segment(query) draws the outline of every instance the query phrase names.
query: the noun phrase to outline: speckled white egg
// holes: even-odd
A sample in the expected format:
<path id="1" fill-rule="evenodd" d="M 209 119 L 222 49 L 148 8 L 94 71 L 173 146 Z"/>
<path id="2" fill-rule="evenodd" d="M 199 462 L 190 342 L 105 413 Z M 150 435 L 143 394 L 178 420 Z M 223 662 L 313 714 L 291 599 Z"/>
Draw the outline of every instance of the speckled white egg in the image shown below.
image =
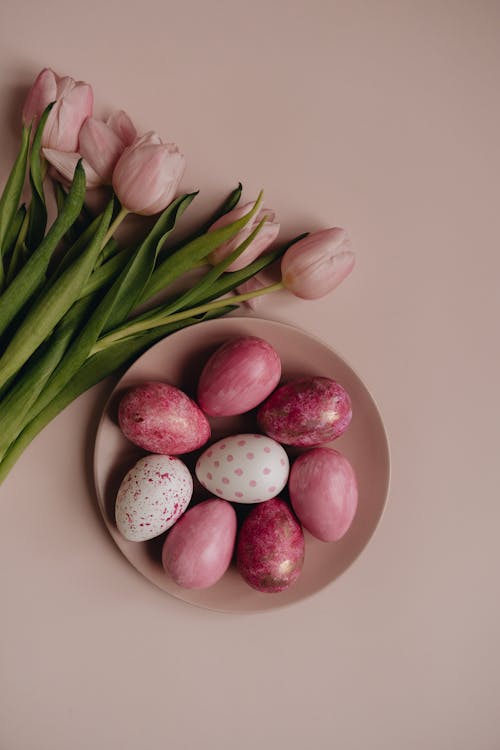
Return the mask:
<path id="1" fill-rule="evenodd" d="M 148 540 L 160 535 L 174 524 L 188 506 L 193 490 L 193 479 L 188 469 L 182 461 L 171 456 L 151 454 L 139 460 L 123 479 L 117 495 L 115 511 L 116 524 L 123 537 L 130 541 L 139 542 Z"/>
<path id="2" fill-rule="evenodd" d="M 205 450 L 198 460 L 196 466 L 196 475 L 201 484 L 217 497 L 233 502 L 244 503 L 256 503 L 263 502 L 275 497 L 286 484 L 289 472 L 289 462 L 287 454 L 281 445 L 267 436 L 256 434 L 240 434 L 223 438 Z"/>

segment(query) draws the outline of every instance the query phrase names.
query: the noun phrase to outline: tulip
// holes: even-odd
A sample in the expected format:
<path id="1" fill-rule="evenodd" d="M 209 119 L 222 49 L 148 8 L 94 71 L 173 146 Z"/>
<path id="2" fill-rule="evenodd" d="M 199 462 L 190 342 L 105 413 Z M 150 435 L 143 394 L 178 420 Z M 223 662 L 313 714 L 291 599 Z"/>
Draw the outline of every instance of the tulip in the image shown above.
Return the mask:
<path id="1" fill-rule="evenodd" d="M 77 163 L 81 157 L 86 176 L 86 184 L 88 188 L 94 188 L 104 184 L 110 184 L 114 168 L 124 149 L 132 143 L 136 136 L 136 130 L 127 114 L 123 111 L 113 114 L 106 122 L 90 116 L 82 126 L 79 135 L 79 152 L 67 152 L 50 148 L 43 149 L 43 153 L 48 162 L 52 165 L 65 180 L 71 181 Z"/>
<path id="2" fill-rule="evenodd" d="M 156 133 L 150 132 L 136 140 L 124 150 L 115 167 L 112 178 L 112 184 L 115 192 L 123 207 L 130 212 L 145 215 L 156 214 L 164 209 L 174 197 L 185 168 L 185 158 L 176 145 L 171 143 L 164 144 Z"/>
<path id="3" fill-rule="evenodd" d="M 304 299 L 314 299 L 322 297 L 337 287 L 351 272 L 355 263 L 355 256 L 351 248 L 351 243 L 345 230 L 340 228 L 332 228 L 313 233 L 292 245 L 286 252 L 282 259 L 281 266 L 283 286 L 297 296 Z"/>
<path id="4" fill-rule="evenodd" d="M 236 288 L 237 294 L 244 294 L 253 293 L 264 289 L 275 283 L 276 281 L 272 266 L 264 269 L 248 279 Z M 251 310 L 256 310 L 262 298 L 258 296 L 248 299 L 245 303 Z"/>
<path id="5" fill-rule="evenodd" d="M 40 72 L 29 92 L 23 110 L 23 123 L 36 125 L 41 115 L 49 103 L 55 103 L 47 119 L 42 137 L 42 147 L 72 152 L 77 150 L 79 133 L 84 121 L 92 114 L 93 100 L 93 94 L 91 86 L 85 82 L 77 81 L 70 77 L 60 77 L 50 69 L 46 68 Z"/>
<path id="6" fill-rule="evenodd" d="M 260 222 L 265 218 L 266 220 L 261 229 L 254 239 L 236 260 L 228 266 L 227 271 L 236 271 L 245 267 L 263 253 L 272 243 L 276 239 L 281 225 L 275 221 L 275 213 L 271 210 L 263 208 L 257 213 L 236 236 L 219 247 L 209 257 L 209 263 L 215 265 L 233 252 L 255 229 Z M 221 228 L 239 219 L 250 210 L 254 204 L 250 202 L 241 207 L 237 207 L 224 215 L 211 226 L 209 231 Z"/>

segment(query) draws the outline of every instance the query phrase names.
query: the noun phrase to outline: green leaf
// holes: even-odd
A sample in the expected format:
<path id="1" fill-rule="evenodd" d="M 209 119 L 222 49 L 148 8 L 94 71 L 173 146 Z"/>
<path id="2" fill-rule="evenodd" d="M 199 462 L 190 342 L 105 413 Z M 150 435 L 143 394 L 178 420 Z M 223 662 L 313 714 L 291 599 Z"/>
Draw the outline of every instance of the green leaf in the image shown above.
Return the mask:
<path id="1" fill-rule="evenodd" d="M 97 267 L 93 272 L 80 294 L 80 298 L 83 298 L 111 282 L 131 259 L 136 251 L 136 248 L 127 248 L 122 250 L 111 258 L 105 263 Z"/>
<path id="2" fill-rule="evenodd" d="M 148 235 L 142 243 L 117 281 L 120 287 L 119 293 L 110 311 L 106 324 L 106 328 L 112 328 L 122 322 L 139 301 L 144 290 L 152 275 L 158 253 L 175 226 L 176 222 L 195 197 L 196 193 L 183 196 L 172 202 L 161 215 Z"/>
<path id="3" fill-rule="evenodd" d="M 95 234 L 103 215 L 102 213 L 97 216 L 68 249 L 64 254 L 50 275 L 54 277 L 57 277 L 65 270 L 75 262 Z"/>
<path id="4" fill-rule="evenodd" d="M 53 102 L 47 106 L 40 119 L 31 148 L 30 161 L 30 181 L 32 196 L 30 215 L 26 244 L 31 253 L 39 244 L 44 236 L 47 220 L 47 214 L 43 184 L 44 176 L 41 155 L 41 145 L 42 137 L 47 118 L 53 106 Z"/>
<path id="5" fill-rule="evenodd" d="M 2 428 L 0 432 L 0 460 L 11 444 L 16 438 L 26 423 L 26 418 L 52 374 L 64 355 L 75 332 L 87 315 L 93 303 L 90 297 L 75 304 L 59 323 L 54 332 L 35 354 L 28 363 L 0 403 L 0 412 L 2 416 Z"/>
<path id="6" fill-rule="evenodd" d="M 193 317 L 140 335 L 114 345 L 89 358 L 70 381 L 25 427 L 17 439 L 12 443 L 0 464 L 0 483 L 4 480 L 10 470 L 24 450 L 39 432 L 68 405 L 82 393 L 116 371 L 128 366 L 151 345 L 167 335 L 188 326 L 196 324 L 202 319 L 217 317 L 233 310 L 234 306 L 229 305 L 217 311 L 216 315 L 208 315 L 201 318 Z"/>
<path id="7" fill-rule="evenodd" d="M 192 200 L 192 196 L 184 196 L 171 204 L 162 214 L 146 239 L 95 309 L 85 325 L 71 344 L 64 357 L 52 374 L 51 379 L 35 404 L 32 411 L 36 414 L 48 404 L 66 385 L 76 374 L 87 358 L 111 314 L 116 314 L 121 321 L 128 314 L 149 275 L 150 276 L 158 249 L 174 226 L 177 217 Z"/>
<path id="8" fill-rule="evenodd" d="M 308 233 L 303 233 L 284 245 L 266 253 L 260 256 L 249 265 L 237 271 L 225 273 L 214 283 L 208 296 L 199 296 L 194 300 L 194 304 L 198 305 L 207 303 L 233 290 L 255 275 L 260 271 L 267 267 L 283 256 L 287 249 L 292 245 L 307 236 Z"/>
<path id="9" fill-rule="evenodd" d="M 262 192 L 251 210 L 238 220 L 222 228 L 208 232 L 188 243 L 178 250 L 174 252 L 156 268 L 139 301 L 145 301 L 160 291 L 193 267 L 218 247 L 235 236 L 259 210 L 262 199 Z"/>
<path id="10" fill-rule="evenodd" d="M 114 336 L 121 331 L 126 331 L 126 328 L 139 322 L 153 322 L 179 310 L 184 310 L 196 304 L 197 300 L 205 297 L 212 289 L 216 281 L 223 273 L 246 249 L 253 241 L 261 229 L 266 219 L 264 218 L 248 237 L 231 253 L 212 268 L 192 287 L 172 301 L 154 308 L 134 317 L 120 326 L 113 329 L 109 334 Z"/>
<path id="11" fill-rule="evenodd" d="M 280 258 L 292 244 L 305 237 L 307 233 L 300 235 L 282 246 L 267 252 L 245 267 L 237 271 L 224 273 L 224 271 L 246 248 L 258 231 L 260 224 L 243 244 L 237 248 L 225 259 L 215 266 L 207 273 L 191 288 L 182 295 L 166 304 L 154 308 L 132 318 L 108 333 L 107 335 L 115 340 L 122 337 L 115 335 L 123 332 L 126 337 L 126 330 L 137 323 L 148 322 L 152 324 L 161 317 L 165 317 L 179 310 L 185 310 L 189 312 L 189 308 L 207 303 L 228 293 Z M 106 343 L 106 336 L 98 342 L 99 346 Z"/>
<path id="12" fill-rule="evenodd" d="M 26 243 L 26 239 L 29 223 L 29 216 L 31 208 L 31 204 L 24 215 L 23 221 L 19 230 L 15 244 L 11 254 L 5 280 L 7 288 L 8 287 L 21 268 L 24 262 L 25 255 L 27 252 Z"/>
<path id="13" fill-rule="evenodd" d="M 6 270 L 9 266 L 10 260 L 25 218 L 27 212 L 25 204 L 21 204 L 17 210 L 15 215 L 11 223 L 4 242 L 4 267 Z"/>
<path id="14" fill-rule="evenodd" d="M 191 234 L 188 239 L 186 239 L 181 243 L 169 248 L 168 254 L 170 255 L 196 238 L 208 232 L 213 223 L 231 210 L 236 207 L 240 199 L 242 191 L 242 184 L 238 182 L 238 185 L 226 198 L 209 219 Z M 165 253 L 160 253 L 160 259 Z"/>
<path id="15" fill-rule="evenodd" d="M 19 370 L 50 333 L 72 305 L 90 274 L 101 249 L 103 241 L 111 219 L 113 204 L 112 200 L 103 214 L 96 233 L 86 249 L 75 262 L 62 273 L 36 301 L 31 307 L 16 331 L 0 359 L 0 388 Z"/>
<path id="16" fill-rule="evenodd" d="M 62 211 L 57 217 L 42 242 L 0 297 L 0 336 L 4 333 L 7 327 L 44 282 L 45 274 L 53 252 L 61 239 L 78 216 L 82 207 L 85 193 L 85 174 L 80 161 L 76 168 L 71 188 Z"/>
<path id="17" fill-rule="evenodd" d="M 25 177 L 29 148 L 31 128 L 23 125 L 21 144 L 20 150 L 7 181 L 0 199 L 0 292 L 3 287 L 4 281 L 4 265 L 3 260 L 5 239 L 9 231 L 10 225 L 17 211 Z"/>

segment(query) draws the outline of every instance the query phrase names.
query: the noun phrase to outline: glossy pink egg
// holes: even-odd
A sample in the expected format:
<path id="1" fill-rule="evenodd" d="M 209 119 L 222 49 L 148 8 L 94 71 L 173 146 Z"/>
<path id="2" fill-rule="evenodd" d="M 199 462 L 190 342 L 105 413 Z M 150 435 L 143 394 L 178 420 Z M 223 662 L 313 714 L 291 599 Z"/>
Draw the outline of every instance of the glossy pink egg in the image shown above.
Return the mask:
<path id="1" fill-rule="evenodd" d="M 302 529 L 285 502 L 278 497 L 253 507 L 242 524 L 237 543 L 237 566 L 245 581 L 252 587 L 261 592 L 274 593 L 285 590 L 295 582 L 300 574 L 303 566 L 305 545 Z"/>
<path id="2" fill-rule="evenodd" d="M 228 341 L 215 352 L 206 363 L 199 380 L 197 400 L 203 410 L 211 416 L 230 416 L 245 413 L 260 404 L 275 388 L 281 378 L 281 364 L 279 356 L 270 344 L 257 337 L 247 336 Z"/>
<path id="3" fill-rule="evenodd" d="M 186 512 L 172 528 L 163 546 L 162 559 L 164 569 L 179 586 L 190 589 L 205 589 L 215 584 L 225 573 L 231 561 L 235 543 L 237 523 L 235 510 L 228 502 L 218 499 L 211 499 L 198 504 Z"/>
<path id="4" fill-rule="evenodd" d="M 339 540 L 350 527 L 356 512 L 358 501 L 358 489 L 355 473 L 348 459 L 339 452 L 330 448 L 325 447 L 312 449 L 298 457 L 292 465 L 289 480 L 289 494 L 294 511 L 305 528 L 318 539 L 328 542 Z"/>
<path id="5" fill-rule="evenodd" d="M 277 389 L 258 410 L 258 422 L 262 431 L 280 443 L 297 446 L 312 446 L 331 441 L 341 435 L 350 424 L 352 415 L 351 402 L 348 394 L 340 384 L 330 378 L 322 377 L 310 377 L 291 381 Z"/>
<path id="6" fill-rule="evenodd" d="M 135 387 L 130 388 L 120 401 L 118 414 L 119 424 L 124 434 L 131 442 L 149 452 L 160 454 L 176 455 L 191 452 L 202 446 L 209 439 L 211 432 L 207 419 L 195 402 L 179 389 L 166 383 L 154 381 L 149 381 Z"/>

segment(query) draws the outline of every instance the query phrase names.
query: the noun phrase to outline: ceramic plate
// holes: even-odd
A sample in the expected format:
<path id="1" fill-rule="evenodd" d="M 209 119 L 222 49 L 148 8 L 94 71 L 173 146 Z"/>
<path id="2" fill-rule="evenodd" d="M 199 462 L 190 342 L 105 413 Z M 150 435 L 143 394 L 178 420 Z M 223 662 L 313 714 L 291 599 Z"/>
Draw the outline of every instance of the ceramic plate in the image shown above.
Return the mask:
<path id="1" fill-rule="evenodd" d="M 364 384 L 340 356 L 322 342 L 305 332 L 289 325 L 262 319 L 231 317 L 204 322 L 171 335 L 148 350 L 126 372 L 113 391 L 105 407 L 97 430 L 94 459 L 95 482 L 99 506 L 105 523 L 114 541 L 131 564 L 146 578 L 169 594 L 195 605 L 223 612 L 247 612 L 268 610 L 301 600 L 324 589 L 343 573 L 361 553 L 370 539 L 381 517 L 386 500 L 389 480 L 389 454 L 386 434 L 378 409 Z M 145 543 L 128 542 L 120 536 L 114 521 L 114 506 L 117 490 L 124 475 L 144 453 L 124 438 L 117 424 L 117 405 L 125 390 L 146 380 L 162 380 L 177 386 L 193 397 L 201 369 L 212 352 L 228 339 L 244 335 L 251 335 L 266 339 L 282 357 L 283 379 L 312 375 L 331 377 L 341 383 L 350 395 L 353 407 L 353 419 L 347 431 L 331 445 L 348 457 L 357 474 L 359 489 L 359 505 L 353 524 L 345 536 L 337 543 L 326 543 L 316 540 L 306 532 L 306 553 L 303 571 L 296 583 L 287 591 L 276 594 L 259 593 L 248 586 L 233 566 L 216 585 L 206 590 L 188 590 L 178 587 L 162 569 L 161 550 L 165 535 Z M 225 435 L 257 430 L 254 412 L 239 417 L 210 419 L 212 430 L 211 443 Z M 200 451 L 182 457 L 192 470 Z M 193 501 L 201 497 L 200 492 L 208 493 L 197 486 Z M 330 587 L 326 595 L 333 596 L 335 591 Z M 288 451 L 292 460 L 298 452 Z"/>

